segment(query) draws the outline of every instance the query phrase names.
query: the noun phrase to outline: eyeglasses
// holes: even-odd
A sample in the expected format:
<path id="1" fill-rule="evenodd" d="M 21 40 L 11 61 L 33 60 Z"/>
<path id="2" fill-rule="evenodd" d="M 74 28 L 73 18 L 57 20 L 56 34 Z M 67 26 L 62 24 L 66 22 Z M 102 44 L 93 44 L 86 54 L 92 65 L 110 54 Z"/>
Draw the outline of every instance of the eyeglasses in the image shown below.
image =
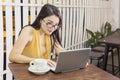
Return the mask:
<path id="1" fill-rule="evenodd" d="M 46 24 L 48 28 L 52 28 L 57 29 L 58 28 L 58 24 L 53 25 L 51 22 L 47 21 L 46 22 L 43 18 L 44 23 Z"/>

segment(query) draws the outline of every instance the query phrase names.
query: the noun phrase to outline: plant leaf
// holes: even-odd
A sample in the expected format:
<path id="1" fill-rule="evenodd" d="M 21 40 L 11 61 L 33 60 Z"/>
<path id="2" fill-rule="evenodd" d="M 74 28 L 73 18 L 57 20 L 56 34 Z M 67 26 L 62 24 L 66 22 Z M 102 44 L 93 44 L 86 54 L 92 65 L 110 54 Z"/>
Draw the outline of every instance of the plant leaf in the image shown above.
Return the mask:
<path id="1" fill-rule="evenodd" d="M 95 36 L 93 32 L 90 30 L 86 29 L 87 33 L 92 37 L 94 37 Z"/>

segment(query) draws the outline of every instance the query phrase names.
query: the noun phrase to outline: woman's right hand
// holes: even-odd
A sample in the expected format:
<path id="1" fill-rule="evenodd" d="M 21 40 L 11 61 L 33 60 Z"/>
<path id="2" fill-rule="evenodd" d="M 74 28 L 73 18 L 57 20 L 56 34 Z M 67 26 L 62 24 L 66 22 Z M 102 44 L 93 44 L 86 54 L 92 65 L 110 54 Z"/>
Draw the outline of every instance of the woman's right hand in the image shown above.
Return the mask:
<path id="1" fill-rule="evenodd" d="M 48 61 L 47 59 L 47 64 L 51 67 L 55 67 L 56 66 L 56 62 L 49 59 Z"/>

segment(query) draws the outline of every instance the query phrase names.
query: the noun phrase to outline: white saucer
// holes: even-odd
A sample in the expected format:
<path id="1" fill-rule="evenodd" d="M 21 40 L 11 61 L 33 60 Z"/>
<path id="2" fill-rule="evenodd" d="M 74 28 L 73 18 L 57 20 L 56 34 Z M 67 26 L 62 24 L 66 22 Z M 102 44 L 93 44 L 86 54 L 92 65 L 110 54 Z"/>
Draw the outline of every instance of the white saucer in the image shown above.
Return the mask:
<path id="1" fill-rule="evenodd" d="M 28 69 L 28 71 L 32 72 L 33 73 L 38 75 L 42 75 L 46 73 L 51 69 L 49 68 L 51 67 L 47 66 L 42 70 L 36 70 L 35 67 L 31 67 L 31 65 Z"/>

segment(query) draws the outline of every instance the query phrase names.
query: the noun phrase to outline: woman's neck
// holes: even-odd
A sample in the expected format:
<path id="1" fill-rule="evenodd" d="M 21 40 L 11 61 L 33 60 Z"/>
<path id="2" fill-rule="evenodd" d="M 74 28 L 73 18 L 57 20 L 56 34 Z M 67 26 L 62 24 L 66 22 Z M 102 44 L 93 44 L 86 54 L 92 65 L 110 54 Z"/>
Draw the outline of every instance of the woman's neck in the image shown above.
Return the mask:
<path id="1" fill-rule="evenodd" d="M 40 31 L 40 36 L 46 35 L 45 34 L 42 29 L 38 30 Z"/>

